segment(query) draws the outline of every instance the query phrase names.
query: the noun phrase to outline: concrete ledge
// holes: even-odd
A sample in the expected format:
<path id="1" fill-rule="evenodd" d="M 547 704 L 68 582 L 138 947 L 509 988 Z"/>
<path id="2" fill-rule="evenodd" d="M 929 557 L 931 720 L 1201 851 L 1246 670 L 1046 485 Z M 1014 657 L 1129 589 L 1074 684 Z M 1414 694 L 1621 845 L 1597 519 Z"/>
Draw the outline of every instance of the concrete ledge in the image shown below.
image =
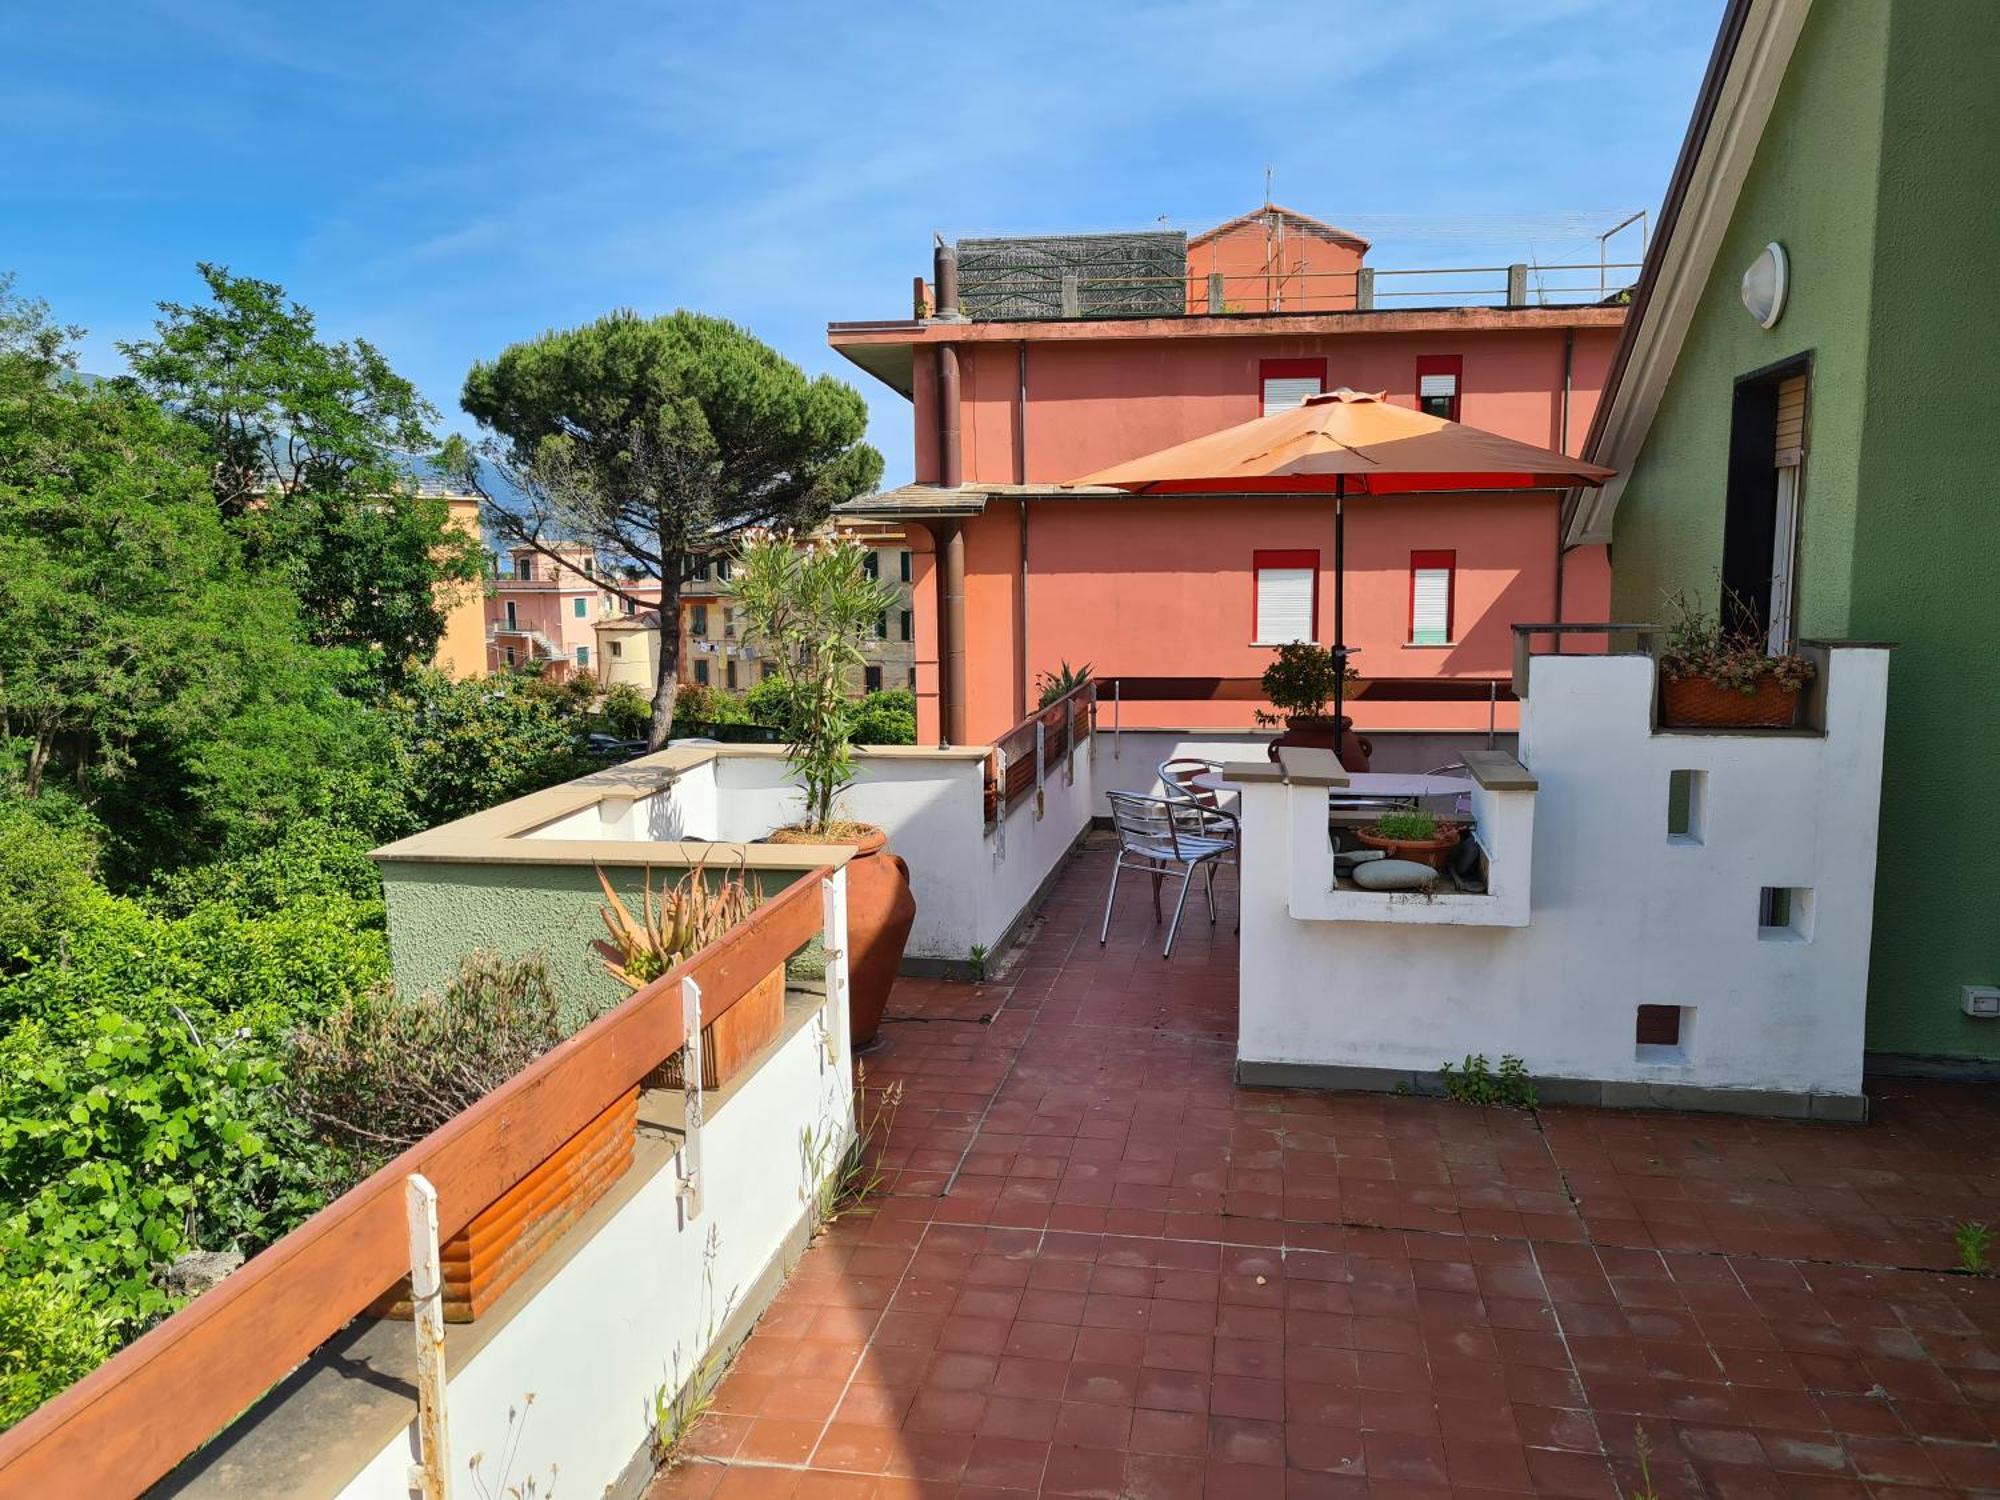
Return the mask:
<path id="1" fill-rule="evenodd" d="M 1728 1113 L 1804 1120 L 1864 1123 L 1869 1115 L 1866 1094 L 1836 1094 L 1711 1087 L 1686 1084 L 1534 1077 L 1530 1078 L 1543 1106 Z M 1402 1092 L 1428 1097 L 1446 1097 L 1442 1077 L 1437 1071 L 1238 1059 L 1235 1080 L 1242 1086 L 1366 1092 Z"/>
<path id="2" fill-rule="evenodd" d="M 1466 752 L 1463 757 L 1468 772 L 1479 785 L 1488 790 L 1538 790 L 1538 781 L 1514 756 L 1502 751 L 1475 750 Z"/>

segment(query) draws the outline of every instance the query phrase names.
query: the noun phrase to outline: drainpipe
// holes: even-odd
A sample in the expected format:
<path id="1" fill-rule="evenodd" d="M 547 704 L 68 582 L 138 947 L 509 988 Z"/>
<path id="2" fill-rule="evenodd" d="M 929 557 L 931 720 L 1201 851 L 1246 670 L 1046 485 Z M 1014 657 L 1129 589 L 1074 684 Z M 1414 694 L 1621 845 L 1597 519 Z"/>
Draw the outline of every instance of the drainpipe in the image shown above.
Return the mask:
<path id="1" fill-rule="evenodd" d="M 963 483 L 960 423 L 960 376 L 958 347 L 953 343 L 941 343 L 936 346 L 938 448 L 939 452 L 939 484 L 946 488 L 959 488 Z M 958 271 L 955 248 L 945 243 L 939 235 L 934 250 L 934 275 L 937 304 L 935 320 L 946 322 L 961 322 L 958 301 Z"/>
<path id="2" fill-rule="evenodd" d="M 954 519 L 941 522 L 937 534 L 942 570 L 938 615 L 941 745 L 966 744 L 965 561 L 962 521 Z"/>
<path id="3" fill-rule="evenodd" d="M 1030 662 L 1028 634 L 1029 504 L 1024 494 L 1018 502 L 1018 568 L 1016 584 L 1016 610 L 1017 628 L 1015 640 L 1016 722 L 1026 718 L 1031 697 L 1029 678 Z M 1018 369 L 1016 419 L 1016 480 L 1026 485 L 1028 470 L 1027 447 L 1027 344 L 1024 339 L 1018 346 Z"/>
<path id="4" fill-rule="evenodd" d="M 1564 330 L 1562 382 L 1558 424 L 1557 451 L 1566 455 L 1572 402 L 1574 331 L 1572 327 Z M 1563 623 L 1566 552 L 1563 533 L 1562 510 L 1559 504 L 1555 539 L 1554 608 L 1552 619 L 1558 623 Z M 1554 638 L 1554 654 L 1561 654 L 1565 637 L 1559 631 Z"/>

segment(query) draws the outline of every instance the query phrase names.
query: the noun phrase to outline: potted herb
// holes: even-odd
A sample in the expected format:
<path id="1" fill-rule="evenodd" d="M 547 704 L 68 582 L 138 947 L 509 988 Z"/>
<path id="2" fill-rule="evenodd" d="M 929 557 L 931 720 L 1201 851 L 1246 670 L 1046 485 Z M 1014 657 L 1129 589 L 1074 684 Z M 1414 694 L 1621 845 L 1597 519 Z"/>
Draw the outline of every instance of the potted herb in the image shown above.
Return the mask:
<path id="1" fill-rule="evenodd" d="M 641 989 L 748 918 L 763 901 L 761 884 L 740 870 L 711 880 L 704 866 L 696 865 L 677 882 L 654 891 L 650 868 L 644 873 L 640 914 L 636 916 L 618 895 L 601 868 L 597 872 L 606 903 L 599 911 L 610 938 L 594 944 L 607 973 L 633 992 Z M 776 1036 L 782 1025 L 785 970 L 781 962 L 726 1010 L 702 1027 L 703 1088 L 719 1088 Z M 676 1089 L 683 1084 L 682 1053 L 677 1052 L 650 1081 Z"/>
<path id="2" fill-rule="evenodd" d="M 769 646 L 789 711 L 788 760 L 804 803 L 803 818 L 768 835 L 771 842 L 851 845 L 857 851 L 847 864 L 851 1038 L 857 1047 L 874 1040 L 917 910 L 905 863 L 888 850 L 882 829 L 836 816 L 836 798 L 853 780 L 854 679 L 864 664 L 862 645 L 880 614 L 894 603 L 894 589 L 866 574 L 867 549 L 853 538 L 826 531 L 798 539 L 766 531 L 750 533 L 737 563 L 735 599 L 750 633 Z"/>
<path id="3" fill-rule="evenodd" d="M 1406 860 L 1442 870 L 1451 854 L 1463 839 L 1464 825 L 1440 818 L 1431 812 L 1413 809 L 1386 813 L 1373 824 L 1356 830 L 1356 837 L 1365 847 L 1382 850 L 1388 858 Z"/>
<path id="4" fill-rule="evenodd" d="M 1764 639 L 1752 628 L 1735 628 L 1693 606 L 1683 591 L 1667 594 L 1665 637 L 1658 660 L 1661 725 L 1673 728 L 1787 728 L 1795 721 L 1799 696 L 1814 674 L 1813 663 L 1793 653 L 1771 654 Z"/>
<path id="5" fill-rule="evenodd" d="M 1336 718 L 1325 711 L 1343 682 L 1353 683 L 1357 676 L 1334 650 L 1302 641 L 1279 646 L 1277 656 L 1261 675 L 1261 687 L 1274 712 L 1256 711 L 1257 722 L 1266 728 L 1284 724 L 1284 730 L 1270 746 L 1270 757 L 1277 760 L 1279 747 L 1289 745 L 1338 749 L 1341 764 L 1348 770 L 1367 771 L 1373 744 L 1353 732 L 1351 719 L 1344 715 Z"/>

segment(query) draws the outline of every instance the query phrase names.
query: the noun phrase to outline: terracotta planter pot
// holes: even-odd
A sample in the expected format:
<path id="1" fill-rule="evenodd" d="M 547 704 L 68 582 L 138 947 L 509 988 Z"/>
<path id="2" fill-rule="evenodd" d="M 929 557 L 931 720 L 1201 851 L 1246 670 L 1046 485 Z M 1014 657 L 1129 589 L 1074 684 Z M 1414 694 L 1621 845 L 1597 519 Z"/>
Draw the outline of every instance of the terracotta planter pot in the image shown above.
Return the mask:
<path id="1" fill-rule="evenodd" d="M 857 839 L 832 841 L 852 844 L 858 851 L 846 866 L 848 895 L 850 1002 L 850 1042 L 857 1048 L 875 1040 L 917 911 L 905 861 L 888 849 L 885 834 L 878 828 Z"/>
<path id="2" fill-rule="evenodd" d="M 1405 860 L 1426 865 L 1434 869 L 1442 870 L 1452 851 L 1462 842 L 1463 833 L 1454 826 L 1448 833 L 1429 840 L 1395 839 L 1381 836 L 1366 828 L 1355 829 L 1355 838 L 1366 847 L 1382 850 L 1388 858 Z"/>
<path id="3" fill-rule="evenodd" d="M 702 1088 L 714 1090 L 743 1069 L 756 1054 L 777 1036 L 784 1018 L 785 968 L 781 963 L 721 1015 L 702 1026 Z M 678 1052 L 645 1080 L 647 1085 L 677 1089 L 683 1086 L 683 1054 Z"/>
<path id="4" fill-rule="evenodd" d="M 1269 758 L 1276 762 L 1280 746 L 1289 745 L 1334 750 L 1337 745 L 1342 766 L 1348 771 L 1368 771 L 1372 755 L 1372 742 L 1354 732 L 1351 719 L 1343 715 L 1337 720 L 1331 715 L 1291 715 L 1286 718 L 1286 730 L 1269 745 Z"/>
<path id="5" fill-rule="evenodd" d="M 635 1147 L 638 1088 L 633 1088 L 619 1098 L 512 1189 L 490 1204 L 441 1247 L 445 1320 L 468 1323 L 487 1310 L 599 1198 L 631 1167 Z M 368 1309 L 374 1316 L 406 1318 L 412 1314 L 407 1277 Z"/>
<path id="6" fill-rule="evenodd" d="M 1781 686 L 1773 673 L 1762 674 L 1756 681 L 1754 692 L 1748 694 L 1718 686 L 1704 677 L 1664 679 L 1661 685 L 1660 720 L 1664 728 L 1790 728 L 1795 721 L 1800 689 Z"/>

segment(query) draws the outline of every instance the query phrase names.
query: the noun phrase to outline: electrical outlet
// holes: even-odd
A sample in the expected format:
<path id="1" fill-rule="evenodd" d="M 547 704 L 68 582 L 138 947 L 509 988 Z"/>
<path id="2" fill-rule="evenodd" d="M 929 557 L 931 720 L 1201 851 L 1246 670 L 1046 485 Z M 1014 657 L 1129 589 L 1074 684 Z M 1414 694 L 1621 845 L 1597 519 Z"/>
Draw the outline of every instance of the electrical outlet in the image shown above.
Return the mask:
<path id="1" fill-rule="evenodd" d="M 1966 985 L 1961 988 L 1961 1008 L 1963 1013 L 1970 1017 L 1982 1019 L 2000 1019 L 2000 986 Z"/>

